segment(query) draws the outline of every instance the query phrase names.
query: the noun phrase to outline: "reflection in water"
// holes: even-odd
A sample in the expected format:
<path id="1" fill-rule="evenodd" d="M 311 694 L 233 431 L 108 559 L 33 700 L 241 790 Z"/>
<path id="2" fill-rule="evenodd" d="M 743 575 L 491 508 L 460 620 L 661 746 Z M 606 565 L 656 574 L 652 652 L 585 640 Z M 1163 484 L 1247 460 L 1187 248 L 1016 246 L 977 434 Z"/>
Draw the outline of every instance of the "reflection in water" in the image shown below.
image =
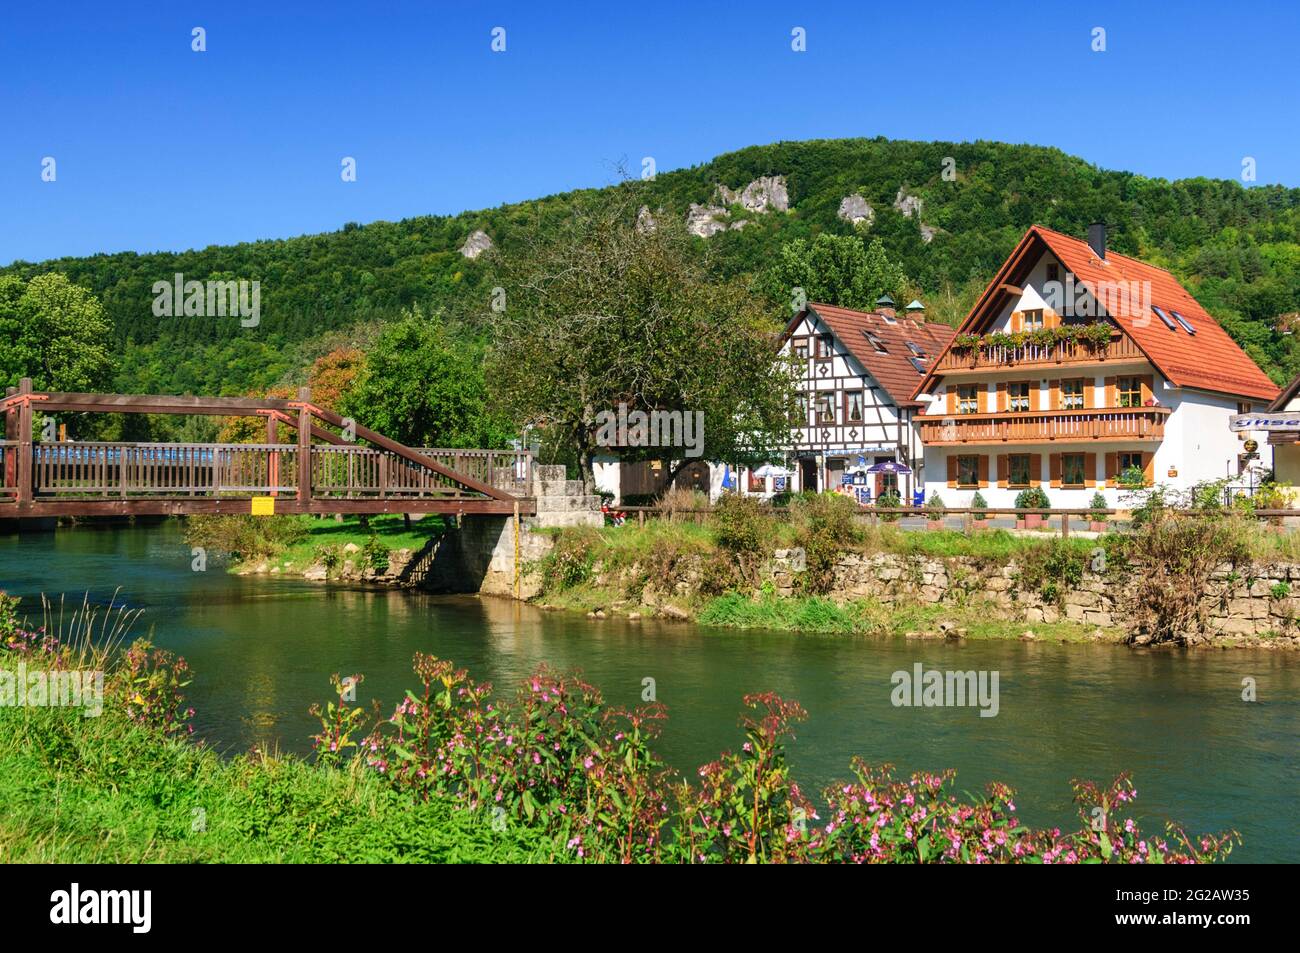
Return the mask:
<path id="1" fill-rule="evenodd" d="M 771 690 L 800 701 L 810 713 L 790 751 L 794 773 L 813 792 L 845 774 L 853 754 L 907 770 L 957 768 L 961 787 L 973 790 L 996 778 L 1015 785 L 1026 821 L 1037 824 L 1068 822 L 1074 815 L 1068 782 L 1075 776 L 1107 780 L 1121 770 L 1133 771 L 1148 826 L 1173 815 L 1193 829 L 1239 828 L 1248 840 L 1239 859 L 1300 860 L 1293 805 L 1300 790 L 1296 753 L 1300 708 L 1300 659 L 1283 652 L 1137 652 L 1105 646 L 1057 646 L 1021 642 L 954 644 L 727 631 L 654 621 L 590 620 L 500 600 L 336 589 L 288 579 L 229 576 L 218 565 L 196 574 L 174 523 L 152 528 L 80 529 L 42 535 L 0 536 L 0 586 L 22 596 L 61 592 L 106 601 L 118 585 L 129 605 L 142 606 L 157 643 L 187 656 L 196 674 L 190 693 L 198 732 L 220 751 L 243 751 L 257 742 L 305 753 L 315 727 L 307 706 L 330 698 L 329 674 L 364 674 L 357 703 L 390 709 L 415 682 L 409 666 L 416 650 L 448 658 L 507 695 L 540 663 L 582 671 L 614 704 L 638 705 L 643 678 L 652 677 L 671 714 L 658 749 L 678 770 L 689 771 L 739 743 L 738 720 L 744 693 Z M 890 676 L 919 662 L 927 668 L 999 671 L 1000 709 L 997 718 L 980 718 L 976 708 L 893 708 Z M 1260 703 L 1240 701 L 1244 677 L 1258 680 Z"/>

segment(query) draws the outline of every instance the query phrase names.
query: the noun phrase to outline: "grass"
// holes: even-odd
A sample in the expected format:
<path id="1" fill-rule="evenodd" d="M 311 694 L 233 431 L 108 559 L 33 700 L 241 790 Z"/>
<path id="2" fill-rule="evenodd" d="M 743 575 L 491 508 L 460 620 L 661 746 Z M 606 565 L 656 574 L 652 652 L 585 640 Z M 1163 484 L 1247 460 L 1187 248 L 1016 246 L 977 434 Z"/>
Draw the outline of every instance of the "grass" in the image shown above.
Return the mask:
<path id="1" fill-rule="evenodd" d="M 340 522 L 328 517 L 322 518 L 309 515 L 290 517 L 306 529 L 306 535 L 297 541 L 281 548 L 272 559 L 285 573 L 303 572 L 320 561 L 323 549 L 330 547 L 340 549 L 350 543 L 362 549 L 373 535 L 389 550 L 406 549 L 419 550 L 432 538 L 446 530 L 442 518 L 436 515 L 428 515 L 412 522 L 408 530 L 401 515 L 384 514 L 369 517 L 369 529 L 361 526 L 358 516 L 347 516 Z M 262 561 L 259 557 L 238 562 L 235 568 Z"/>
<path id="2" fill-rule="evenodd" d="M 1089 642 L 1097 627 L 1067 621 L 1031 624 L 1001 619 L 979 603 L 961 606 L 914 603 L 885 604 L 875 599 L 861 599 L 842 604 L 820 597 L 797 596 L 784 598 L 768 595 L 752 598 L 736 593 L 727 593 L 708 602 L 696 617 L 701 624 L 745 628 L 760 628 L 830 634 L 851 634 L 900 637 L 909 632 L 933 632 L 941 621 L 949 621 L 966 630 L 965 637 L 974 640 L 1001 640 L 1017 638 L 1030 628 L 1038 640 L 1060 642 Z"/>
<path id="3" fill-rule="evenodd" d="M 366 862 L 553 862 L 565 859 L 563 848 L 538 832 L 512 825 L 496 831 L 490 815 L 463 810 L 442 799 L 422 803 L 397 793 L 357 763 L 342 769 L 321 767 L 295 758 L 254 754 L 225 758 L 185 740 L 167 739 L 128 720 L 119 707 L 106 705 L 102 716 L 88 719 L 77 709 L 0 707 L 0 861 L 21 863 Z M 0 653 L 0 665 L 13 661 Z"/>

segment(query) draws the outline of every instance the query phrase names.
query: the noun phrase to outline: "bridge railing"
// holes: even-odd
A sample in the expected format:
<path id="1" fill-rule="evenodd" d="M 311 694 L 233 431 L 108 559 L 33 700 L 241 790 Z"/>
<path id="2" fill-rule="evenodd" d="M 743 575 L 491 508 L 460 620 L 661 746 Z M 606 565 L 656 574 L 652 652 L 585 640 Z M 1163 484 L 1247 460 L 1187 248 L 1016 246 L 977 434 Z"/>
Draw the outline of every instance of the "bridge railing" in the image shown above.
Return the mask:
<path id="1" fill-rule="evenodd" d="M 205 496 L 295 493 L 298 485 L 298 446 L 289 444 L 192 444 L 65 441 L 33 444 L 33 489 L 36 496 L 124 497 L 155 494 Z M 353 498 L 427 498 L 464 499 L 470 496 L 456 480 L 385 451 L 359 446 L 315 445 L 311 447 L 311 488 L 314 496 Z M 418 452 L 447 467 L 503 490 L 524 493 L 531 481 L 532 455 L 526 451 L 498 451 L 421 448 Z M 6 467 L 18 443 L 5 441 Z"/>

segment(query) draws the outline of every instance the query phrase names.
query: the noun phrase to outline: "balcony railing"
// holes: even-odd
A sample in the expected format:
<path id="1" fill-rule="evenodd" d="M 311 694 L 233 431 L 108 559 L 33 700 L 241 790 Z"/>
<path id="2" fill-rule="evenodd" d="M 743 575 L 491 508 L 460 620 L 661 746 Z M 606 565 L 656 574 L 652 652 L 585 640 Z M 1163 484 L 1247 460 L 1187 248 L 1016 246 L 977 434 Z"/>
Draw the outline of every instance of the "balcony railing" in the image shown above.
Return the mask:
<path id="1" fill-rule="evenodd" d="M 925 446 L 976 444 L 1061 442 L 1076 441 L 1158 441 L 1163 439 L 1165 420 L 1172 411 L 1165 407 L 1144 407 L 1140 408 L 1102 408 L 1086 410 L 1063 410 L 1020 413 L 976 414 L 928 417 L 921 420 L 921 440 Z"/>
<path id="2" fill-rule="evenodd" d="M 1065 364 L 1131 361 L 1146 359 L 1132 339 L 1116 331 L 1106 346 L 1098 347 L 1082 341 L 1060 341 L 1045 345 L 1025 344 L 1020 346 L 1000 345 L 984 345 L 961 349 L 954 347 L 942 355 L 933 371 L 939 373 L 981 369 L 1050 366 Z"/>

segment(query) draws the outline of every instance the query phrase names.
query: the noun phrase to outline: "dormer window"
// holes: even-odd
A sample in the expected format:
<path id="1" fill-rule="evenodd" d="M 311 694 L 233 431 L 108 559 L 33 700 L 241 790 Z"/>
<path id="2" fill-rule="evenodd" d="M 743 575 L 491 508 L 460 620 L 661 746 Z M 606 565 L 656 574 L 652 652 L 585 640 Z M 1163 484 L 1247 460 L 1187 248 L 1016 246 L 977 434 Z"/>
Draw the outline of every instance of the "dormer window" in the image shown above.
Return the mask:
<path id="1" fill-rule="evenodd" d="M 887 354 L 888 352 L 882 340 L 870 331 L 864 331 L 863 334 L 871 344 L 877 353 L 883 354 Z"/>
<path id="2" fill-rule="evenodd" d="M 906 345 L 911 352 L 915 357 L 924 358 L 925 354 L 921 348 L 913 342 L 907 340 Z"/>
<path id="3" fill-rule="evenodd" d="M 1023 330 L 1028 331 L 1041 330 L 1044 326 L 1044 313 L 1043 309 L 1034 309 L 1022 312 Z"/>

